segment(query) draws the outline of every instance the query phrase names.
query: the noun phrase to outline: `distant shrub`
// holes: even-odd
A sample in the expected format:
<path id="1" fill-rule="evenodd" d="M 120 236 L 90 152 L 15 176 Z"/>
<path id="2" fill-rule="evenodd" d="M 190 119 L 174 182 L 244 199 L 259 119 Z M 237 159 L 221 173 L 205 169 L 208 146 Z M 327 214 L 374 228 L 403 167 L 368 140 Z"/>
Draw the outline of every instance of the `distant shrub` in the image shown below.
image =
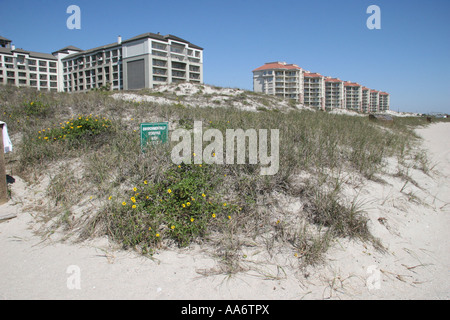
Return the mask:
<path id="1" fill-rule="evenodd" d="M 38 131 L 38 135 L 37 139 L 40 140 L 56 141 L 57 140 L 73 140 L 83 138 L 87 138 L 99 135 L 100 134 L 109 130 L 111 126 L 111 121 L 105 118 L 95 117 L 91 115 L 87 116 L 80 115 L 76 118 L 72 118 L 67 121 L 59 123 L 59 126 L 54 127 L 53 129 L 49 128 Z"/>

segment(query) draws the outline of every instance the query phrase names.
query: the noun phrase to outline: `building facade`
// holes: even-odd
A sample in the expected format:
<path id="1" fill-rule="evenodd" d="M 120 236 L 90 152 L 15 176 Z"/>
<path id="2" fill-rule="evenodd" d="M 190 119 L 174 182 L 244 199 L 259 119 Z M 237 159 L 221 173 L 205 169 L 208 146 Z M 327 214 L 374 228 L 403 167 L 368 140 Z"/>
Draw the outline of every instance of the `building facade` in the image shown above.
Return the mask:
<path id="1" fill-rule="evenodd" d="M 6 38 L 0 37 L 0 84 L 7 85 L 7 84 L 22 87 L 32 87 L 38 90 L 54 91 L 58 91 L 58 59 L 54 56 L 50 54 L 28 51 L 21 49 L 17 49 L 12 45 L 12 41 Z"/>
<path id="2" fill-rule="evenodd" d="M 294 100 L 303 103 L 303 71 L 299 66 L 292 64 L 287 64 L 283 62 L 269 62 L 253 71 L 253 83 L 255 92 L 263 92 L 267 94 Z"/>
<path id="3" fill-rule="evenodd" d="M 384 92 L 380 92 L 379 97 L 379 111 L 384 111 L 389 110 L 390 102 L 390 96 L 388 93 Z"/>
<path id="4" fill-rule="evenodd" d="M 11 40 L 0 37 L 0 84 L 6 84 L 33 87 L 39 90 L 47 90 L 69 92 L 83 92 L 95 89 L 104 88 L 112 90 L 130 90 L 146 88 L 152 88 L 157 85 L 180 82 L 203 83 L 203 48 L 173 35 L 163 35 L 151 33 L 146 33 L 123 41 L 119 35 L 117 42 L 88 50 L 83 50 L 73 46 L 69 46 L 49 54 L 16 49 L 11 44 Z"/>
<path id="5" fill-rule="evenodd" d="M 361 111 L 362 105 L 362 88 L 361 84 L 350 82 L 349 81 L 344 83 L 344 87 L 345 91 L 344 96 L 344 101 L 345 109 L 350 110 L 357 111 Z"/>
<path id="6" fill-rule="evenodd" d="M 324 110 L 343 109 L 366 113 L 371 112 L 377 112 L 389 110 L 390 106 L 390 96 L 388 93 L 370 89 L 357 83 L 324 76 L 318 73 L 312 73 L 303 69 L 297 65 L 284 62 L 269 62 L 258 68 L 253 70 L 253 91 L 258 92 L 293 100 L 305 106 L 313 107 Z"/>
<path id="7" fill-rule="evenodd" d="M 370 93 L 370 107 L 369 112 L 377 112 L 380 110 L 379 107 L 379 91 L 375 90 L 371 90 Z"/>
<path id="8" fill-rule="evenodd" d="M 325 81 L 325 109 L 330 110 L 337 108 L 344 108 L 344 81 L 337 78 L 326 77 L 324 81 Z"/>
<path id="9" fill-rule="evenodd" d="M 325 77 L 320 74 L 316 73 L 305 72 L 304 74 L 304 105 L 319 108 L 325 110 Z"/>

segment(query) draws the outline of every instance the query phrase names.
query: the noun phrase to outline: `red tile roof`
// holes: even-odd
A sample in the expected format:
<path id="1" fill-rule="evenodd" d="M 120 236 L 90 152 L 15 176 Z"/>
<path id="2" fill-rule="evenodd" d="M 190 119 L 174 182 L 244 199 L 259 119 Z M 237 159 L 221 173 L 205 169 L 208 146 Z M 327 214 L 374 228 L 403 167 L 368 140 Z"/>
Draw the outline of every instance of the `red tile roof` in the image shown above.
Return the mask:
<path id="1" fill-rule="evenodd" d="M 380 95 L 390 95 L 388 93 L 384 92 L 380 92 Z"/>
<path id="2" fill-rule="evenodd" d="M 327 78 L 326 77 L 325 82 L 342 82 L 344 81 L 336 78 Z"/>
<path id="3" fill-rule="evenodd" d="M 345 86 L 362 86 L 360 84 L 356 83 L 349 82 L 345 82 L 344 85 Z"/>
<path id="4" fill-rule="evenodd" d="M 306 72 L 304 74 L 305 77 L 311 77 L 318 78 L 322 77 L 323 79 L 323 76 L 318 73 L 314 73 Z"/>
<path id="5" fill-rule="evenodd" d="M 285 64 L 278 62 L 274 62 L 272 63 L 267 63 L 264 65 L 260 67 L 253 70 L 253 71 L 257 71 L 273 69 L 286 69 L 290 70 L 293 69 L 300 70 L 302 69 L 298 66 L 293 64 Z"/>

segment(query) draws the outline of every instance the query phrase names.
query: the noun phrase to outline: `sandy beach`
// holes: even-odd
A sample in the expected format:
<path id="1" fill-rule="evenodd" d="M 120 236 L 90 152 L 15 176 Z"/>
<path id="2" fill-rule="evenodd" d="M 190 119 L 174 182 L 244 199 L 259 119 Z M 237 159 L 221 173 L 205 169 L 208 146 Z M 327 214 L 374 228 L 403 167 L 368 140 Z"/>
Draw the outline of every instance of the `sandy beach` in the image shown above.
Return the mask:
<path id="1" fill-rule="evenodd" d="M 369 181 L 353 189 L 351 183 L 347 186 L 349 197 L 357 191 L 370 220 L 370 231 L 383 242 L 387 252 L 381 252 L 368 245 L 355 241 L 344 240 L 336 243 L 327 254 L 327 263 L 300 272 L 288 257 L 280 255 L 277 263 L 264 264 L 257 253 L 248 254 L 249 271 L 230 276 L 206 271 L 213 270 L 218 263 L 198 246 L 163 251 L 154 255 L 153 259 L 144 258 L 133 252 L 118 250 L 105 239 L 98 239 L 78 244 L 55 242 L 43 239 L 35 235 L 37 213 L 30 210 L 30 205 L 45 196 L 45 190 L 29 186 L 18 177 L 12 185 L 13 201 L 0 207 L 0 211 L 16 213 L 17 217 L 0 223 L 0 299 L 248 299 L 450 299 L 450 244 L 448 232 L 450 224 L 450 123 L 438 123 L 415 131 L 423 138 L 423 146 L 427 151 L 433 169 L 428 173 L 412 168 L 409 174 L 416 183 L 410 184 L 391 176 L 382 177 L 385 183 Z"/>

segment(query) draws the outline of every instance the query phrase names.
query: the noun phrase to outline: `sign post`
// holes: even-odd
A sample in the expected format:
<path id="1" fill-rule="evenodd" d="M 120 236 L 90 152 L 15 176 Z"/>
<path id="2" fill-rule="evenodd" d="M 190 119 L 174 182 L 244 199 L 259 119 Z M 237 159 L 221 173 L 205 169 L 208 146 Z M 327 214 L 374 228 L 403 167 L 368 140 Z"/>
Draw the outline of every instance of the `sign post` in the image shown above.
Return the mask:
<path id="1" fill-rule="evenodd" d="M 140 123 L 140 130 L 141 148 L 142 152 L 145 152 L 145 149 L 148 144 L 153 145 L 161 143 L 166 143 L 168 140 L 168 122 L 161 122 L 157 123 Z"/>
<path id="2" fill-rule="evenodd" d="M 4 155 L 3 133 L 3 128 L 4 124 L 0 122 L 0 205 L 1 205 L 8 202 L 7 184 L 6 173 L 6 169 Z"/>

